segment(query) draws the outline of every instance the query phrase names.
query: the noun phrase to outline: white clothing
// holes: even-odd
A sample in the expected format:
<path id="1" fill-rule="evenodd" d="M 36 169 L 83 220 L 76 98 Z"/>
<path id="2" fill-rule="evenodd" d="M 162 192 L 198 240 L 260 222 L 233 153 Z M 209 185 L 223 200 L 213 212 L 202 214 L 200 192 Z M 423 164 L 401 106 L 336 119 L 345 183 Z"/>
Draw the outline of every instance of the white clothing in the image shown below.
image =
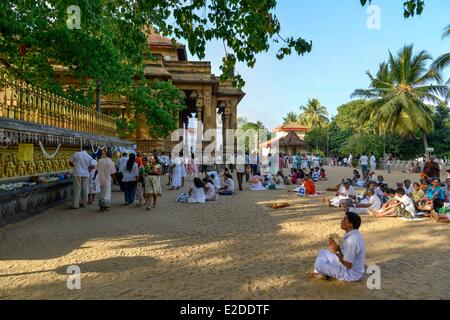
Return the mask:
<path id="1" fill-rule="evenodd" d="M 138 164 L 134 162 L 132 170 L 130 171 L 127 170 L 126 165 L 122 167 L 122 171 L 123 177 L 122 181 L 125 182 L 131 182 L 136 181 L 136 176 L 137 178 L 139 174 L 138 171 Z"/>
<path id="2" fill-rule="evenodd" d="M 416 213 L 415 205 L 414 202 L 409 196 L 405 195 L 400 198 L 397 199 L 404 205 L 405 210 L 411 214 L 414 217 Z"/>
<path id="3" fill-rule="evenodd" d="M 182 158 L 178 157 L 176 157 L 173 161 L 173 162 L 175 165 L 172 172 L 172 180 L 171 185 L 173 188 L 177 188 L 181 187 L 183 174 L 182 168 L 184 168 L 184 166 Z"/>
<path id="4" fill-rule="evenodd" d="M 225 182 L 225 183 L 228 187 L 227 190 L 234 192 L 235 190 L 234 181 L 231 179 L 227 179 Z"/>
<path id="5" fill-rule="evenodd" d="M 192 192 L 189 198 L 188 202 L 191 203 L 205 203 L 206 201 L 206 197 L 203 186 L 202 188 L 198 188 L 193 185 L 192 188 Z"/>
<path id="6" fill-rule="evenodd" d="M 338 280 L 347 282 L 358 281 L 364 276 L 365 254 L 365 246 L 363 237 L 358 230 L 353 230 L 345 234 L 341 250 L 345 261 L 352 263 L 352 267 L 348 270 L 340 261 L 336 254 L 334 254 L 327 250 L 321 250 L 317 258 L 314 266 L 315 272 L 331 277 Z"/>
<path id="7" fill-rule="evenodd" d="M 368 213 L 369 210 L 373 212 L 377 212 L 381 209 L 382 205 L 382 203 L 380 199 L 377 195 L 372 195 L 369 200 L 367 204 L 368 204 L 372 205 L 368 208 L 353 208 L 355 207 L 349 208 L 349 211 L 355 213 L 360 214 L 364 214 Z M 359 202 L 362 203 L 364 202 Z"/>
<path id="8" fill-rule="evenodd" d="M 351 164 L 353 159 L 353 156 L 350 154 L 347 161 L 348 161 L 349 164 Z"/>
<path id="9" fill-rule="evenodd" d="M 263 186 L 263 185 L 261 181 L 260 181 L 256 184 L 250 184 L 249 188 L 250 188 L 251 191 L 263 191 L 267 189 Z"/>
<path id="10" fill-rule="evenodd" d="M 367 166 L 368 164 L 368 157 L 364 155 L 365 156 L 361 156 L 360 161 L 361 161 L 361 165 L 363 165 Z"/>
<path id="11" fill-rule="evenodd" d="M 410 196 L 411 194 L 414 190 L 414 188 L 412 184 L 411 184 L 409 188 L 404 187 L 405 195 Z"/>
<path id="12" fill-rule="evenodd" d="M 209 182 L 204 186 L 209 189 L 208 190 L 205 195 L 207 200 L 210 201 L 214 201 L 216 198 L 216 193 L 215 186 Z"/>
<path id="13" fill-rule="evenodd" d="M 128 160 L 128 157 L 121 157 L 118 162 L 118 173 L 122 173 L 122 169 L 126 164 Z"/>
<path id="14" fill-rule="evenodd" d="M 345 185 L 342 185 L 339 190 L 338 196 L 332 199 L 331 198 L 330 204 L 335 207 L 339 207 L 341 200 L 346 200 L 357 195 L 353 187 L 351 185 L 347 191 L 344 186 Z"/>
<path id="15" fill-rule="evenodd" d="M 71 160 L 74 166 L 73 167 L 73 176 L 76 177 L 89 177 L 89 166 L 92 166 L 94 159 L 88 154 L 86 150 L 85 150 L 74 153 L 73 156 L 72 154 Z"/>

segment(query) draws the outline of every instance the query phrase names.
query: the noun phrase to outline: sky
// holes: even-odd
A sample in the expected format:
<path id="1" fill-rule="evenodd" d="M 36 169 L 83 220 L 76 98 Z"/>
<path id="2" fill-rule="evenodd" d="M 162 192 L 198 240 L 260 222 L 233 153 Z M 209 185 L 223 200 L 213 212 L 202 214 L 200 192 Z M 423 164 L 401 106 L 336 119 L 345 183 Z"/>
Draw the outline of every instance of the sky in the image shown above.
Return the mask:
<path id="1" fill-rule="evenodd" d="M 269 51 L 258 55 L 256 66 L 251 69 L 242 64 L 238 64 L 237 71 L 246 81 L 246 85 L 243 89 L 247 94 L 238 107 L 238 117 L 245 117 L 250 121 L 262 121 L 267 128 L 272 129 L 281 124 L 287 113 L 291 111 L 299 113 L 299 107 L 306 104 L 309 98 L 318 98 L 327 109 L 331 116 L 336 115 L 339 106 L 351 100 L 350 96 L 356 88 L 368 88 L 369 82 L 366 71 L 376 73 L 379 64 L 388 58 L 389 50 L 396 54 L 405 44 L 414 44 L 415 52 L 426 50 L 435 58 L 450 50 L 450 39 L 442 40 L 443 28 L 450 23 L 450 0 L 426 0 L 426 6 L 422 15 L 407 19 L 403 17 L 403 0 L 373 0 L 372 4 L 380 8 L 380 29 L 368 29 L 368 20 L 374 16 L 367 12 L 367 7 L 362 7 L 359 0 L 323 0 L 319 1 L 301 0 L 279 0 L 275 13 L 280 21 L 282 36 L 300 36 L 307 40 L 313 40 L 313 51 L 302 56 L 292 55 L 280 61 L 275 57 L 280 45 L 273 43 Z M 225 54 L 222 42 L 212 42 L 207 45 L 205 61 L 211 61 L 214 74 L 219 75 L 221 60 Z M 446 80 L 450 76 L 449 69 L 445 72 Z M 190 60 L 198 60 L 198 58 L 190 56 Z"/>

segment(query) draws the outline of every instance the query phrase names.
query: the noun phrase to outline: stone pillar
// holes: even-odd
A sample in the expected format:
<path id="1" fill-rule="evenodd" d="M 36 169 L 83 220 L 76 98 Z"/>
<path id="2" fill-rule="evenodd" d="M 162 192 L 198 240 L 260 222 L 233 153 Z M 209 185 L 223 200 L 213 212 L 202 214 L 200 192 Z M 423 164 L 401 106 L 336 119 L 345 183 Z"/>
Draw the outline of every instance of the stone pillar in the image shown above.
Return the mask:
<path id="1" fill-rule="evenodd" d="M 223 148 L 224 154 L 224 160 L 228 160 L 228 157 L 229 153 L 233 150 L 228 147 L 228 143 L 227 130 L 232 128 L 231 127 L 231 106 L 229 102 L 227 102 L 224 109 L 223 116 L 223 140 L 224 150 Z"/>

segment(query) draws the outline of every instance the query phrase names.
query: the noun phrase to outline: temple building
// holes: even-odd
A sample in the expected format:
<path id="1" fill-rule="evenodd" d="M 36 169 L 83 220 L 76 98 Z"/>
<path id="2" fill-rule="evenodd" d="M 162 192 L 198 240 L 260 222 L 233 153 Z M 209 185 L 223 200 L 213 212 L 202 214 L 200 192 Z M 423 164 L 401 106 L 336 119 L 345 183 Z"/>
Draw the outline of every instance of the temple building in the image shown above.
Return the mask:
<path id="1" fill-rule="evenodd" d="M 260 144 L 260 150 L 263 155 L 266 155 L 270 153 L 281 153 L 291 155 L 306 153 L 310 150 L 304 139 L 306 134 L 309 130 L 309 128 L 294 122 L 291 122 L 277 127 L 273 131 L 275 138 Z"/>
<path id="2" fill-rule="evenodd" d="M 178 43 L 173 43 L 171 39 L 163 37 L 151 31 L 148 35 L 148 46 L 154 58 L 145 60 L 145 76 L 149 82 L 156 80 L 171 80 L 173 84 L 186 95 L 186 109 L 178 114 L 179 128 L 189 129 L 189 119 L 196 118 L 198 128 L 204 132 L 209 129 L 223 129 L 218 134 L 221 138 L 221 142 L 225 142 L 224 130 L 237 128 L 237 119 L 238 105 L 245 95 L 243 91 L 232 86 L 231 81 L 221 82 L 220 78 L 211 73 L 211 62 L 188 61 L 187 53 L 185 45 Z M 156 150 L 162 152 L 170 152 L 172 147 L 179 142 L 172 142 L 170 137 L 160 139 L 153 137 L 144 119 L 138 119 L 137 124 L 137 129 L 128 139 L 135 142 L 139 150 L 149 152 Z M 111 114 L 114 110 L 121 109 L 123 117 L 128 117 L 126 103 L 120 104 L 110 100 L 106 97 L 102 97 L 102 113 Z M 189 140 L 184 136 L 184 141 Z"/>

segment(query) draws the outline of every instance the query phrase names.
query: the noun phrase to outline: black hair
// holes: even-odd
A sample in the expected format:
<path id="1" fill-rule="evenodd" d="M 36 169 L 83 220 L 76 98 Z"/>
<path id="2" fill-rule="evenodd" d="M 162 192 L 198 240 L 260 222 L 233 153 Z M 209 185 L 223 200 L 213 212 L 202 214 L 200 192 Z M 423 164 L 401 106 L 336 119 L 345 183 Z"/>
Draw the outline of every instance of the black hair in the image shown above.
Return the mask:
<path id="1" fill-rule="evenodd" d="M 404 196 L 405 194 L 405 192 L 403 188 L 399 188 L 396 190 L 396 194 L 398 194 Z"/>
<path id="2" fill-rule="evenodd" d="M 88 145 L 84 145 L 82 149 L 82 150 L 87 151 L 91 150 L 91 146 Z"/>
<path id="3" fill-rule="evenodd" d="M 203 188 L 204 186 L 204 185 L 201 179 L 199 178 L 194 178 L 193 182 L 196 188 Z"/>
<path id="4" fill-rule="evenodd" d="M 204 183 L 209 183 L 213 184 L 213 183 L 209 177 L 205 177 L 203 180 Z"/>
<path id="5" fill-rule="evenodd" d="M 124 157 L 128 156 L 128 155 L 125 151 L 123 154 L 122 152 L 122 157 Z"/>
<path id="6" fill-rule="evenodd" d="M 126 167 L 127 171 L 130 172 L 132 171 L 135 161 L 135 159 L 136 155 L 133 153 L 132 152 L 129 156 L 129 158 L 127 162 Z"/>
<path id="7" fill-rule="evenodd" d="M 359 215 L 355 213 L 351 212 L 346 212 L 346 216 L 347 216 L 349 222 L 352 224 L 353 228 L 354 229 L 358 230 L 360 228 L 361 224 L 361 219 Z"/>
<path id="8" fill-rule="evenodd" d="M 215 174 L 211 174 L 210 177 L 211 179 L 215 179 Z"/>

